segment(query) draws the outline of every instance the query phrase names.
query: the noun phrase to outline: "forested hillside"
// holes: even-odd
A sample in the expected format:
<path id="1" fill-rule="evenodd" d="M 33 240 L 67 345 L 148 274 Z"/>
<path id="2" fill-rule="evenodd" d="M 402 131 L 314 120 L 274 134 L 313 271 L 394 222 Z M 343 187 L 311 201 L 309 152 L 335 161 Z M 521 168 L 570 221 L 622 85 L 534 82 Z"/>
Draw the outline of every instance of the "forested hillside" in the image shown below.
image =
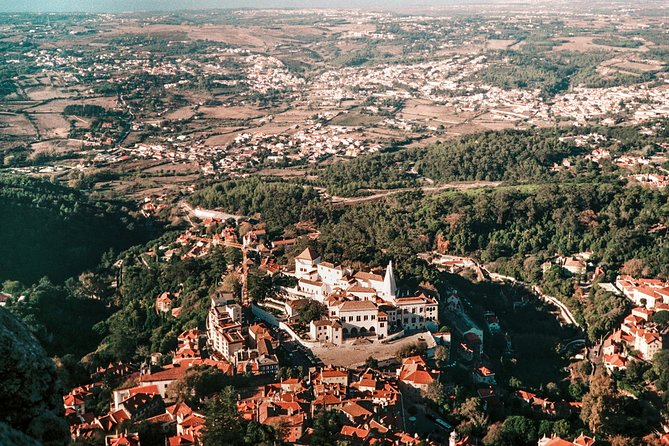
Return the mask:
<path id="1" fill-rule="evenodd" d="M 24 177 L 0 175 L 0 182 L 0 276 L 0 280 L 13 279 L 28 284 L 46 276 L 55 281 L 60 281 L 97 264 L 102 254 L 111 249 L 119 251 L 146 239 L 147 233 L 145 226 L 130 218 L 119 205 L 92 200 L 78 191 L 45 181 Z"/>
<path id="2" fill-rule="evenodd" d="M 539 130 L 490 132 L 465 136 L 432 145 L 426 148 L 407 149 L 399 152 L 375 154 L 332 165 L 319 172 L 316 184 L 327 188 L 329 194 L 351 196 L 360 194 L 360 189 L 388 189 L 418 186 L 420 176 L 438 183 L 457 181 L 546 181 L 555 176 L 551 169 L 555 163 L 559 163 L 565 158 L 580 153 L 580 149 L 560 140 L 560 133 L 556 130 Z"/>
<path id="3" fill-rule="evenodd" d="M 209 208 L 220 208 L 229 213 L 247 215 L 258 214 L 268 225 L 270 230 L 282 230 L 285 226 L 293 224 L 300 220 L 302 210 L 319 201 L 319 195 L 315 190 L 296 185 L 254 177 L 250 178 L 224 182 L 219 182 L 203 188 L 196 191 L 190 199 L 193 205 Z"/>
<path id="4" fill-rule="evenodd" d="M 512 181 L 546 180 L 554 163 L 576 153 L 576 148 L 560 141 L 558 133 L 548 130 L 540 131 L 516 131 L 490 132 L 467 136 L 457 140 L 434 145 L 418 156 L 416 170 L 423 175 L 436 181 L 467 181 L 471 180 Z"/>
<path id="5" fill-rule="evenodd" d="M 416 175 L 410 172 L 409 162 L 416 158 L 417 152 L 409 150 L 399 152 L 360 157 L 352 160 L 331 165 L 324 169 L 319 176 L 318 186 L 326 187 L 328 192 L 333 195 L 346 196 L 358 195 L 361 189 L 373 189 L 378 188 L 387 189 L 418 186 Z"/>

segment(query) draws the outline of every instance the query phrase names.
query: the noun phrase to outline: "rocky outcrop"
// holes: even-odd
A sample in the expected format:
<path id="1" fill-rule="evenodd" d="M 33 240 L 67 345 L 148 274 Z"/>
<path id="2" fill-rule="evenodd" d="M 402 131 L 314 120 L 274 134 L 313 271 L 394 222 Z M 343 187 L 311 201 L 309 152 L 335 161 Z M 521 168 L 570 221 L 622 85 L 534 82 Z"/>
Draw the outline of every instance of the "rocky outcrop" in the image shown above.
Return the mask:
<path id="1" fill-rule="evenodd" d="M 5 309 L 0 307 L 0 402 L 0 444 L 31 444 L 20 441 L 22 434 L 36 440 L 36 443 L 52 446 L 67 444 L 69 440 L 68 430 L 63 415 L 62 391 L 57 376 L 55 367 L 52 361 L 26 326 Z"/>

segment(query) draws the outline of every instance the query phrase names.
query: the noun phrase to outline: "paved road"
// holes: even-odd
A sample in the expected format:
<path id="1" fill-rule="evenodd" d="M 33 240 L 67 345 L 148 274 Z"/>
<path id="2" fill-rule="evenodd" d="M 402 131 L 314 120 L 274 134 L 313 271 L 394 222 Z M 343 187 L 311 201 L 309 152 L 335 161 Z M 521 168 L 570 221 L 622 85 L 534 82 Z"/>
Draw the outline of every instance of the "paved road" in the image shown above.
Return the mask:
<path id="1" fill-rule="evenodd" d="M 566 322 L 574 325 L 580 328 L 582 328 L 568 307 L 556 298 L 545 294 L 542 291 L 538 286 L 533 286 L 531 290 L 543 300 L 557 307 L 560 311 L 562 319 Z M 526 288 L 531 289 L 528 284 L 512 277 L 489 272 L 488 270 L 481 266 L 481 269 L 487 273 L 491 279 L 505 280 L 513 283 L 522 285 Z"/>
<path id="2" fill-rule="evenodd" d="M 561 315 L 563 319 L 569 323 L 574 325 L 580 328 L 582 328 L 573 315 L 567 306 L 557 299 L 557 298 L 543 294 L 541 290 L 538 286 L 534 286 L 532 290 L 544 300 L 554 305 L 560 309 Z"/>

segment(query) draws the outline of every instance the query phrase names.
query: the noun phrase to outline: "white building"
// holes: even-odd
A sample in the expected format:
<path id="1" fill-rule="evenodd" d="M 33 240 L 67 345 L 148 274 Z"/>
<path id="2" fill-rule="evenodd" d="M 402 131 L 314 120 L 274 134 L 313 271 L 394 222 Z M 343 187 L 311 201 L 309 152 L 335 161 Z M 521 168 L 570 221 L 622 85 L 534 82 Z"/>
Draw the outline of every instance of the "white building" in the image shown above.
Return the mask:
<path id="1" fill-rule="evenodd" d="M 399 297 L 392 262 L 389 263 L 385 271 L 354 271 L 343 266 L 321 261 L 321 256 L 311 248 L 307 248 L 295 258 L 295 276 L 298 280 L 297 287 L 285 289 L 287 295 L 295 299 L 313 299 L 325 304 L 327 308 L 327 317 L 332 321 L 340 321 L 343 339 L 348 336 L 364 336 L 373 335 L 383 339 L 394 329 L 420 330 L 427 328 L 437 330 L 438 314 L 438 303 L 436 299 L 423 293 L 416 295 Z M 313 339 L 323 340 L 327 337 L 331 339 L 334 333 L 321 321 L 309 328 L 316 331 L 311 335 Z"/>
<path id="2" fill-rule="evenodd" d="M 324 342 L 328 342 L 337 345 L 341 345 L 343 340 L 342 325 L 336 320 L 323 319 L 310 322 L 310 334 L 312 339 Z"/>
<path id="3" fill-rule="evenodd" d="M 241 330 L 241 306 L 230 299 L 232 295 L 224 295 L 219 299 L 212 298 L 211 305 L 206 322 L 208 344 L 210 348 L 210 352 L 219 354 L 232 363 L 236 364 L 236 353 L 244 348 L 245 340 Z"/>

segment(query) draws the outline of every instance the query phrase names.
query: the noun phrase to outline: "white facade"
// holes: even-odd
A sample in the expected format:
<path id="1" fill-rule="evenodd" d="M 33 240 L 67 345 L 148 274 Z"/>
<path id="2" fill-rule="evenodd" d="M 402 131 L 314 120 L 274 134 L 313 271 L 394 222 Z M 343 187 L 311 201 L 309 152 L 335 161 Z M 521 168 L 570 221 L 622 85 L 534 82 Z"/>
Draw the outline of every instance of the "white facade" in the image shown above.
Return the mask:
<path id="1" fill-rule="evenodd" d="M 387 337 L 391 328 L 415 330 L 425 329 L 436 330 L 438 323 L 438 301 L 424 294 L 408 297 L 399 297 L 392 262 L 390 262 L 384 273 L 359 271 L 355 273 L 341 266 L 322 261 L 319 255 L 310 248 L 306 248 L 295 260 L 295 276 L 298 280 L 298 285 L 292 289 L 286 289 L 287 294 L 297 299 L 302 298 L 314 299 L 326 305 L 328 318 L 340 322 L 342 329 L 342 337 L 365 335 L 375 335 L 381 338 Z M 312 337 L 317 340 L 322 338 L 325 328 L 321 328 L 321 335 L 317 330 Z"/>

